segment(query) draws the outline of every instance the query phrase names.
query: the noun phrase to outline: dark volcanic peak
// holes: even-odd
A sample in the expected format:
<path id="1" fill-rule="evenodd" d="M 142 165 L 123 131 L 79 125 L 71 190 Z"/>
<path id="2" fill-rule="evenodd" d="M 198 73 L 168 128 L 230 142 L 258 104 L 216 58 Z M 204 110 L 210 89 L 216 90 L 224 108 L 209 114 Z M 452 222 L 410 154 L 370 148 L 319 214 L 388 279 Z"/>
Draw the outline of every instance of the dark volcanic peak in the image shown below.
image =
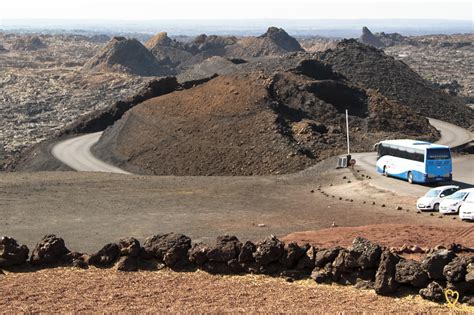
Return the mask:
<path id="1" fill-rule="evenodd" d="M 368 91 L 351 84 L 317 61 L 303 63 L 295 70 L 274 72 L 268 75 L 261 71 L 253 71 L 219 76 L 205 83 L 189 89 L 175 92 L 147 100 L 131 109 L 106 132 L 95 149 L 97 155 L 136 172 L 160 175 L 262 175 L 294 172 L 308 167 L 320 160 L 343 152 L 345 144 L 344 129 L 344 113 L 347 108 L 351 114 L 352 142 L 354 149 L 367 150 L 374 143 L 386 137 L 405 137 L 409 135 L 417 138 L 432 139 L 436 132 L 427 122 L 426 118 L 415 115 L 414 111 L 407 107 L 386 99 L 376 91 Z M 405 120 L 399 117 L 411 117 Z"/>
<path id="2" fill-rule="evenodd" d="M 474 111 L 465 106 L 462 99 L 451 96 L 435 87 L 411 69 L 403 62 L 386 55 L 382 50 L 363 44 L 352 39 L 340 41 L 335 49 L 317 53 L 317 59 L 331 66 L 333 70 L 361 88 L 378 90 L 383 95 L 392 100 L 410 107 L 421 115 L 444 120 L 467 128 L 474 123 Z"/>
<path id="3" fill-rule="evenodd" d="M 167 32 L 161 32 L 152 37 L 145 43 L 145 47 L 151 50 L 156 47 L 159 46 L 171 46 L 173 41 L 172 39 L 168 37 Z"/>
<path id="4" fill-rule="evenodd" d="M 18 38 L 12 46 L 13 51 L 14 50 L 27 51 L 33 51 L 35 50 L 47 48 L 47 45 L 37 36 L 31 36 L 33 37 L 22 38 Z"/>
<path id="5" fill-rule="evenodd" d="M 243 58 L 269 56 L 279 56 L 291 52 L 304 51 L 296 39 L 288 35 L 282 28 L 270 27 L 267 32 L 257 37 L 245 37 L 241 39 L 234 45 L 228 46 L 226 50 L 226 56 L 231 57 Z"/>
<path id="6" fill-rule="evenodd" d="M 380 39 L 373 34 L 368 28 L 364 26 L 362 29 L 362 34 L 359 39 L 359 41 L 365 44 L 370 45 L 375 47 L 380 48 L 385 46 Z"/>
<path id="7" fill-rule="evenodd" d="M 268 28 L 267 32 L 259 36 L 259 38 L 267 38 L 271 40 L 280 47 L 285 50 L 289 52 L 298 51 L 303 51 L 303 50 L 298 41 L 294 38 L 289 35 L 284 29 L 271 26 L 273 27 Z"/>
<path id="8" fill-rule="evenodd" d="M 118 71 L 143 76 L 162 76 L 167 74 L 168 72 L 165 68 L 161 66 L 151 52 L 146 49 L 137 39 L 128 39 L 124 37 L 114 37 L 109 43 L 84 65 L 84 69 L 88 70 L 109 71 Z"/>

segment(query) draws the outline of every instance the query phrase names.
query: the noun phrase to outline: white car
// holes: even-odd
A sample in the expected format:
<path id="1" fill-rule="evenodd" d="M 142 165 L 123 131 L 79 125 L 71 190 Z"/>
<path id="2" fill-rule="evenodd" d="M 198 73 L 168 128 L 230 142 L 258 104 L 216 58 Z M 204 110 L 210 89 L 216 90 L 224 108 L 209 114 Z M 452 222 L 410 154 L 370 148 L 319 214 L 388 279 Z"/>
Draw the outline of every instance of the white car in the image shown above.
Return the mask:
<path id="1" fill-rule="evenodd" d="M 464 200 L 464 202 L 460 208 L 459 213 L 459 217 L 463 220 L 474 220 L 474 193 L 470 193 L 468 197 Z"/>
<path id="2" fill-rule="evenodd" d="M 458 191 L 451 195 L 444 198 L 441 202 L 439 206 L 439 212 L 445 214 L 454 213 L 458 213 L 461 206 L 469 195 L 474 194 L 474 188 L 470 188 L 468 189 L 463 189 Z"/>
<path id="3" fill-rule="evenodd" d="M 451 185 L 446 186 L 442 186 L 434 188 L 430 190 L 422 197 L 418 199 L 416 205 L 418 210 L 425 211 L 433 210 L 438 212 L 439 206 L 443 198 L 453 194 L 459 190 L 459 186 Z"/>

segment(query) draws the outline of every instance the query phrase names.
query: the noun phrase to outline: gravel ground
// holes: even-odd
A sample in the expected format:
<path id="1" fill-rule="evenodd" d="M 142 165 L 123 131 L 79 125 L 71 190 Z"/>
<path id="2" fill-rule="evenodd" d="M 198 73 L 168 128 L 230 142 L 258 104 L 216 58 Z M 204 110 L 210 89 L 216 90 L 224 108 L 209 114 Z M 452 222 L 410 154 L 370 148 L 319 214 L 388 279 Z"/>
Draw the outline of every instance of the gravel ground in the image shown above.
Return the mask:
<path id="1" fill-rule="evenodd" d="M 414 205 L 414 198 L 405 198 L 389 193 L 377 191 L 369 185 L 371 180 L 356 180 L 350 170 L 334 170 L 333 161 L 328 161 L 306 171 L 289 176 L 255 177 L 174 177 L 128 176 L 108 174 L 63 172 L 25 173 L 4 173 L 0 178 L 0 233 L 13 237 L 32 248 L 44 234 L 54 233 L 64 238 L 69 248 L 73 250 L 91 252 L 98 250 L 105 244 L 127 236 L 133 236 L 141 239 L 159 233 L 174 232 L 186 234 L 196 241 L 212 243 L 217 235 L 235 234 L 242 240 L 259 240 L 271 234 L 281 237 L 294 232 L 329 228 L 334 222 L 340 227 L 395 223 L 404 224 L 459 227 L 464 228 L 473 225 L 448 216 L 429 215 L 429 213 L 417 214 Z M 331 194 L 324 195 L 316 189 L 320 183 Z M 352 201 L 344 194 L 353 190 Z M 405 211 L 396 211 L 395 205 L 401 205 Z M 377 204 L 371 205 L 373 199 Z"/>
<path id="2" fill-rule="evenodd" d="M 311 280 L 288 283 L 284 279 L 250 275 L 244 276 L 217 276 L 198 271 L 194 273 L 180 273 L 163 270 L 156 272 L 121 273 L 111 269 L 98 269 L 80 270 L 68 268 L 54 268 L 31 273 L 12 273 L 0 277 L 0 286 L 2 290 L 0 297 L 0 310 L 5 313 L 32 312 L 149 312 L 184 313 L 221 313 L 225 312 L 240 313 L 258 312 L 285 313 L 311 313 L 320 312 L 329 313 L 352 312 L 378 312 L 416 313 L 425 312 L 443 313 L 449 310 L 447 306 L 426 301 L 417 296 L 400 296 L 395 298 L 378 296 L 372 291 L 334 285 L 319 285 Z"/>

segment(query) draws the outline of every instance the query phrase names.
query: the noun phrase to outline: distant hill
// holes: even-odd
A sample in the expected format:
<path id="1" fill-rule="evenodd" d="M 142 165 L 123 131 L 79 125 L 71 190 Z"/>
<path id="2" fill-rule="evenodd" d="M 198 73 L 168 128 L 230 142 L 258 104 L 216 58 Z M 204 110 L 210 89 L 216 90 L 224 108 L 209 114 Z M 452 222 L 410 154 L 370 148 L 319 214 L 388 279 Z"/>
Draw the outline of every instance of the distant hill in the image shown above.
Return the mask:
<path id="1" fill-rule="evenodd" d="M 382 50 L 360 43 L 355 40 L 343 40 L 333 49 L 317 53 L 318 59 L 331 66 L 336 73 L 340 74 L 358 86 L 365 89 L 375 89 L 385 96 L 409 107 L 421 115 L 444 120 L 468 128 L 474 123 L 474 112 L 465 106 L 464 101 L 459 98 L 451 96 L 437 88 L 423 78 L 404 63 L 386 55 Z"/>
<path id="2" fill-rule="evenodd" d="M 137 39 L 128 39 L 124 37 L 114 37 L 93 57 L 84 65 L 83 69 L 87 70 L 106 71 L 114 71 L 123 72 L 143 76 L 161 76 L 166 75 L 170 72 L 165 67 L 161 66 L 151 52 L 144 47 Z"/>
<path id="3" fill-rule="evenodd" d="M 256 57 L 276 55 L 280 55 L 291 52 L 304 51 L 296 39 L 290 36 L 286 31 L 281 28 L 269 27 L 267 32 L 257 37 L 245 37 L 239 40 L 235 45 L 229 46 L 226 49 L 226 56 L 231 57 L 238 57 L 242 58 L 251 57 Z"/>

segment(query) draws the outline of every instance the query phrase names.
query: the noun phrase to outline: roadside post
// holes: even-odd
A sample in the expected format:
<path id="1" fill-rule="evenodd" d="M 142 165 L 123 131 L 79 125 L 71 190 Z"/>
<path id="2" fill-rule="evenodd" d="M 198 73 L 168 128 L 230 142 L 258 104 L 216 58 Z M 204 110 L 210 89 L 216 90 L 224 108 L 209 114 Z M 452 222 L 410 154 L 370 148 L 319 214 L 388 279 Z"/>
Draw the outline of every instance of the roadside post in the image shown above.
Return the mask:
<path id="1" fill-rule="evenodd" d="M 350 162 L 352 161 L 350 151 L 350 146 L 349 129 L 348 111 L 346 108 L 345 112 L 346 116 L 346 129 L 347 147 L 347 160 L 346 158 L 347 163 L 346 167 L 348 167 L 352 164 Z M 353 169 L 353 166 L 352 167 Z"/>

